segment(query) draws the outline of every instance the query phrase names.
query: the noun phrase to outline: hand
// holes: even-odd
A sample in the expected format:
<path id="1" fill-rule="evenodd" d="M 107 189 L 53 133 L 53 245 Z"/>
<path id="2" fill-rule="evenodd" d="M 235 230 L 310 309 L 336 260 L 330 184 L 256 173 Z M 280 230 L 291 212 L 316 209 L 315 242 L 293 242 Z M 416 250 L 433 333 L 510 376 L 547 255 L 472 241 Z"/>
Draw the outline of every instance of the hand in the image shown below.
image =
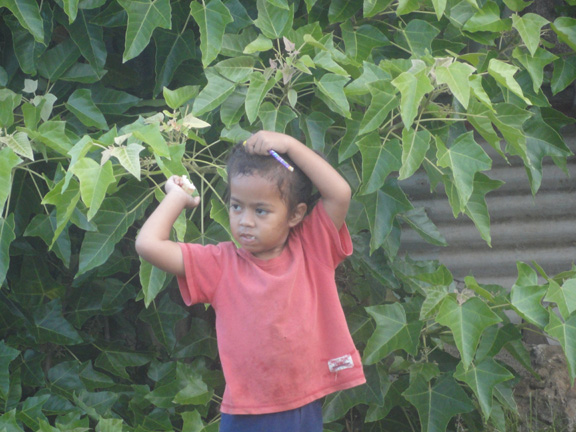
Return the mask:
<path id="1" fill-rule="evenodd" d="M 193 196 L 188 193 L 185 188 L 185 180 L 180 176 L 175 175 L 170 177 L 167 181 L 165 185 L 165 190 L 167 194 L 177 194 L 179 198 L 183 200 L 184 208 L 192 209 L 198 206 L 200 202 L 200 196 Z"/>
<path id="2" fill-rule="evenodd" d="M 251 154 L 269 155 L 269 150 L 274 150 L 278 153 L 289 153 L 290 148 L 296 143 L 300 143 L 296 139 L 288 135 L 282 133 L 262 130 L 254 134 L 248 139 L 244 143 L 247 152 Z"/>

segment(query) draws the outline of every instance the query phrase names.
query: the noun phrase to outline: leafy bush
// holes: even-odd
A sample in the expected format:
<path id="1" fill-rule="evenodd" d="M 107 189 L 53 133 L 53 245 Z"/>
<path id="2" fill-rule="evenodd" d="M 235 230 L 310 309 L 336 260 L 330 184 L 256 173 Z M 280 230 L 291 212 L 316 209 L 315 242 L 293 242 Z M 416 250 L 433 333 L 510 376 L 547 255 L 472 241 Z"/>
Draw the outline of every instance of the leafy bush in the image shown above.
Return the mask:
<path id="1" fill-rule="evenodd" d="M 100 0 L 1 0 L 0 121 L 0 329 L 0 370 L 1 430 L 216 431 L 223 383 L 216 350 L 212 309 L 199 305 L 184 309 L 170 277 L 137 258 L 132 243 L 142 220 L 163 196 L 162 186 L 169 174 L 189 174 L 200 190 L 204 204 L 176 221 L 174 239 L 206 243 L 228 239 L 223 161 L 230 146 L 258 129 L 286 131 L 323 153 L 346 177 L 356 192 L 348 221 L 357 250 L 338 275 L 342 299 L 356 343 L 362 351 L 369 384 L 325 399 L 326 431 L 506 429 L 506 417 L 516 411 L 512 390 L 515 374 L 497 358 L 504 349 L 531 371 L 519 326 L 509 322 L 510 311 L 562 343 L 573 379 L 576 375 L 576 271 L 549 277 L 540 269 L 518 262 L 518 279 L 513 287 L 479 285 L 472 275 L 459 287 L 446 267 L 436 262 L 418 262 L 398 257 L 402 226 L 408 226 L 432 244 L 447 244 L 422 208 L 415 208 L 397 182 L 423 169 L 433 190 L 444 188 L 455 217 L 470 217 L 487 243 L 491 242 L 486 194 L 502 185 L 489 177 L 492 162 L 483 145 L 491 145 L 502 158 L 521 158 L 534 194 L 540 187 L 543 157 L 551 157 L 561 168 L 570 154 L 559 130 L 575 121 L 552 107 L 548 99 L 571 86 L 576 76 L 576 20 L 573 0 L 558 6 L 553 21 L 525 10 L 528 4 L 520 1 L 434 0 L 364 1 L 212 0 L 208 2 Z"/>

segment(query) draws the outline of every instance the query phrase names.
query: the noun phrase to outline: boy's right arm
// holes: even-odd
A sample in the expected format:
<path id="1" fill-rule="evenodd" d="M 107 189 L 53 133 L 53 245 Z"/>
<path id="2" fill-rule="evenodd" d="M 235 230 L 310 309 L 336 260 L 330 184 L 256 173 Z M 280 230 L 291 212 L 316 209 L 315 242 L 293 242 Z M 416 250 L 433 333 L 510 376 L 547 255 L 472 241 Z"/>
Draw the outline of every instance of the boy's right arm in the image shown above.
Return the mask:
<path id="1" fill-rule="evenodd" d="M 176 219 L 185 208 L 194 208 L 199 204 L 200 198 L 191 196 L 182 189 L 182 178 L 173 175 L 166 184 L 166 196 L 146 221 L 137 236 L 135 245 L 137 253 L 145 260 L 160 269 L 178 276 L 185 276 L 183 257 L 179 244 L 170 239 L 170 233 Z"/>

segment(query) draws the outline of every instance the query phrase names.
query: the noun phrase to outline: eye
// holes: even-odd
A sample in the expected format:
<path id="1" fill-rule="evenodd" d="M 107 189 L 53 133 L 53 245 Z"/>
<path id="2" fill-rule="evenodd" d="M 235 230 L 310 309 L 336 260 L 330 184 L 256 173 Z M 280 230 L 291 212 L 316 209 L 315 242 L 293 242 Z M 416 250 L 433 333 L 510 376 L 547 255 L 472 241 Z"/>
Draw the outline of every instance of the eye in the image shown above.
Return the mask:
<path id="1" fill-rule="evenodd" d="M 256 210 L 256 214 L 260 216 L 264 216 L 268 214 L 269 212 L 270 211 L 261 208 L 257 208 Z"/>
<path id="2" fill-rule="evenodd" d="M 235 203 L 231 204 L 230 205 L 230 211 L 234 212 L 238 212 L 240 209 L 240 205 L 238 204 L 233 204 Z"/>

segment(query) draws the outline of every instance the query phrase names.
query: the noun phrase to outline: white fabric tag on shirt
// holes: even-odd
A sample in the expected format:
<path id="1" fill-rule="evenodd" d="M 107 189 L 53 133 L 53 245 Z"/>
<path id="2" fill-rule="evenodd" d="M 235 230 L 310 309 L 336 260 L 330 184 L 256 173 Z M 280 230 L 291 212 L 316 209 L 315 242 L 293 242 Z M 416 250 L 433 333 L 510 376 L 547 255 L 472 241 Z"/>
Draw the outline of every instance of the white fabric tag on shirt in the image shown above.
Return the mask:
<path id="1" fill-rule="evenodd" d="M 339 357 L 328 361 L 328 365 L 330 372 L 335 373 L 347 369 L 354 367 L 354 363 L 351 355 L 344 355 L 346 356 Z"/>

